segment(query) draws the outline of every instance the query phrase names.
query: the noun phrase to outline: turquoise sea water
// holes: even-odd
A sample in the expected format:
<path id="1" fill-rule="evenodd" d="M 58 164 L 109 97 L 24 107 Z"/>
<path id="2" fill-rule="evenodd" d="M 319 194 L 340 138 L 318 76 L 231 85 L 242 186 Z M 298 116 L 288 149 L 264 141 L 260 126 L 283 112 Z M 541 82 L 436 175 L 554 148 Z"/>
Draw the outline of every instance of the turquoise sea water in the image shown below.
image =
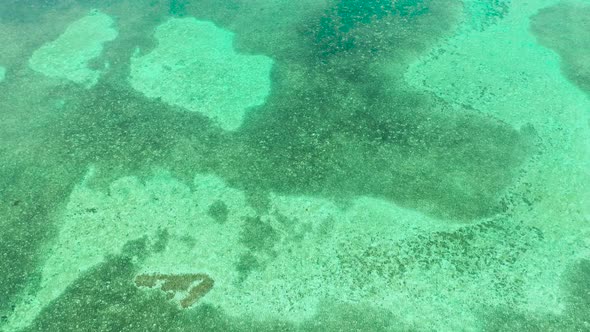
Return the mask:
<path id="1" fill-rule="evenodd" d="M 590 331 L 590 2 L 586 0 L 388 0 L 4 0 L 0 2 L 0 331 Z"/>

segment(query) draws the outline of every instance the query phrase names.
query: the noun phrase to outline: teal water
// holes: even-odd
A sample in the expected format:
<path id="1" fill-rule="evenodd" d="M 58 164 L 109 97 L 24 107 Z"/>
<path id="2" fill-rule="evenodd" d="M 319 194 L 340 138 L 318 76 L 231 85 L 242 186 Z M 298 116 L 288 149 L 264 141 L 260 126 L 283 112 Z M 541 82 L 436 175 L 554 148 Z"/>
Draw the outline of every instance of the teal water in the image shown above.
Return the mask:
<path id="1" fill-rule="evenodd" d="M 590 16 L 590 1 L 533 0 L 525 3 L 507 0 L 111 0 L 9 0 L 0 2 L 0 331 L 587 331 L 590 327 Z"/>

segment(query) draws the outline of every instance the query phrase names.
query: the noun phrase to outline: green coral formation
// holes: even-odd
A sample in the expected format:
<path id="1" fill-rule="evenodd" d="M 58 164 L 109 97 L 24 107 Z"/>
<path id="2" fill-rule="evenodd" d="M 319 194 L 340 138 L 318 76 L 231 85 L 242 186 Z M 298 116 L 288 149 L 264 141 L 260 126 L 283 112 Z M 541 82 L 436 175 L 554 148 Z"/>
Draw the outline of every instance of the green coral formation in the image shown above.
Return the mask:
<path id="1" fill-rule="evenodd" d="M 321 18 L 317 29 L 314 33 L 314 37 L 316 45 L 321 48 L 324 55 L 336 54 L 342 52 L 349 52 L 355 49 L 364 49 L 359 44 L 363 35 L 358 35 L 354 32 L 364 26 L 370 26 L 379 21 L 389 16 L 410 17 L 422 14 L 429 10 L 424 0 L 387 1 L 375 0 L 339 0 L 336 5 Z M 372 51 L 377 51 L 376 47 L 369 50 Z"/>
<path id="2" fill-rule="evenodd" d="M 401 241 L 392 241 L 373 243 L 364 248 L 343 243 L 339 258 L 342 269 L 351 274 L 357 287 L 371 287 L 372 277 L 384 278 L 390 282 L 402 281 L 405 276 L 413 274 L 417 270 L 442 270 L 451 271 L 455 279 L 479 277 L 482 284 L 487 273 L 494 275 L 492 282 L 493 288 L 511 297 L 517 294 L 523 280 L 513 280 L 514 271 L 520 268 L 515 265 L 527 252 L 539 244 L 543 239 L 543 234 L 539 229 L 511 223 L 507 220 L 490 220 L 480 224 L 461 228 L 452 232 L 446 231 L 436 232 L 426 235 L 421 234 Z"/>
<path id="3" fill-rule="evenodd" d="M 258 217 L 247 217 L 245 220 L 241 236 L 241 242 L 249 249 L 256 252 L 260 251 L 263 252 L 271 252 L 277 239 L 277 235 L 275 230 L 268 223 L 257 216 Z"/>
<path id="4" fill-rule="evenodd" d="M 228 210 L 227 206 L 223 201 L 219 200 L 217 200 L 209 206 L 208 213 L 214 220 L 220 223 L 224 223 L 227 221 L 228 215 Z"/>
<path id="5" fill-rule="evenodd" d="M 225 130 L 237 130 L 243 123 L 247 109 L 264 103 L 270 89 L 270 70 L 272 66 L 272 60 L 264 56 L 244 55 L 237 54 L 232 47 L 233 34 L 217 27 L 211 22 L 199 21 L 193 18 L 172 19 L 157 28 L 155 35 L 159 45 L 149 54 L 132 59 L 130 82 L 133 87 L 151 98 L 160 98 L 167 103 L 179 106 L 191 111 L 198 112 L 211 119 Z"/>
<path id="6" fill-rule="evenodd" d="M 170 15 L 180 16 L 184 16 L 186 13 L 186 6 L 188 5 L 188 1 L 186 0 L 170 0 L 169 11 Z"/>
<path id="7" fill-rule="evenodd" d="M 89 68 L 89 62 L 101 54 L 105 42 L 111 41 L 117 37 L 117 31 L 112 27 L 114 22 L 109 16 L 99 12 L 93 12 L 88 15 L 69 25 L 65 32 L 57 39 L 44 45 L 33 53 L 28 65 L 34 70 L 48 76 L 68 80 L 90 87 L 97 83 L 101 71 Z"/>
<path id="8" fill-rule="evenodd" d="M 509 14 L 511 0 L 465 0 L 466 12 L 466 19 L 471 27 L 479 31 L 482 31 L 495 24 Z"/>
<path id="9" fill-rule="evenodd" d="M 361 43 L 352 50 L 340 52 L 328 57 L 323 54 L 332 48 L 326 44 L 318 44 L 315 37 L 325 28 L 321 26 L 322 17 L 333 17 L 333 10 L 320 11 L 321 17 L 306 20 L 292 28 L 302 31 L 275 48 L 259 42 L 260 36 L 248 30 L 237 42 L 252 53 L 266 52 L 272 54 L 275 61 L 273 92 L 265 105 L 251 113 L 252 118 L 237 135 L 238 146 L 224 145 L 222 159 L 231 159 L 243 167 L 212 166 L 216 172 L 240 187 L 294 194 L 303 193 L 345 199 L 359 195 L 383 197 L 413 208 L 424 209 L 429 213 L 450 218 L 473 219 L 498 212 L 498 195 L 513 178 L 516 170 L 527 155 L 529 137 L 492 118 L 464 109 L 456 110 L 431 95 L 407 89 L 396 71 L 399 64 L 409 62 L 413 54 L 421 52 L 450 30 L 458 9 L 454 6 L 425 2 L 429 9 L 420 15 L 409 16 L 393 13 L 382 19 L 360 25 L 351 30 L 359 34 Z M 471 140 L 474 132 L 487 137 L 483 140 Z M 392 67 L 380 68 L 378 62 L 395 63 Z M 204 15 L 194 8 L 194 15 Z M 454 144 L 441 144 L 451 139 Z M 236 26 L 240 21 L 226 23 Z M 384 71 L 394 72 L 387 76 Z"/>

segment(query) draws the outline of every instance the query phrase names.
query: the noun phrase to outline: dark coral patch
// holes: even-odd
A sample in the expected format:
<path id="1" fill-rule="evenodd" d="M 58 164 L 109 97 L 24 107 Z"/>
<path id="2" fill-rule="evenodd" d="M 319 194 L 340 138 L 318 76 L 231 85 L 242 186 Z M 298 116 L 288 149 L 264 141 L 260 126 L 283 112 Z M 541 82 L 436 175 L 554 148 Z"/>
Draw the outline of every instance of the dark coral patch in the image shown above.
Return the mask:
<path id="1" fill-rule="evenodd" d="M 187 292 L 186 296 L 179 301 L 182 308 L 187 308 L 191 306 L 195 303 L 212 289 L 214 285 L 214 280 L 206 274 L 200 273 L 198 274 L 180 274 L 176 275 L 168 274 L 152 274 L 154 275 L 144 274 L 138 275 L 135 279 L 135 284 L 139 287 L 146 287 L 150 288 L 159 287 L 163 292 L 167 293 L 168 298 L 171 299 L 175 297 L 177 292 Z"/>
<path id="2" fill-rule="evenodd" d="M 590 7 L 588 3 L 566 1 L 550 7 L 540 10 L 531 20 L 531 29 L 537 38 L 540 44 L 552 49 L 559 54 L 563 62 L 562 67 L 563 71 L 567 78 L 586 92 L 590 94 Z"/>

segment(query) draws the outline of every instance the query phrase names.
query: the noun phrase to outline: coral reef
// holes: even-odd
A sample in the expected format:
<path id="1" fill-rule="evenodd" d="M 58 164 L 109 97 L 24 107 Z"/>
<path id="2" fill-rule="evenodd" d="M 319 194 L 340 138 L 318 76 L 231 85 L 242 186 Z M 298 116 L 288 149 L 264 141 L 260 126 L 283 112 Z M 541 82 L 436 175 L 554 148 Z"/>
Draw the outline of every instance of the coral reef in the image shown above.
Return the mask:
<path id="1" fill-rule="evenodd" d="M 142 274 L 135 277 L 135 284 L 139 287 L 145 287 L 150 288 L 159 287 L 162 291 L 167 293 L 169 299 L 175 298 L 177 292 L 187 292 L 186 297 L 182 298 L 179 303 L 182 308 L 188 308 L 198 301 L 214 287 L 214 280 L 206 274 L 200 273 L 198 274 L 179 274 L 175 275 L 167 274 Z"/>
<path id="2" fill-rule="evenodd" d="M 0 221 L 3 231 L 0 236 L 0 331 L 313 331 L 380 330 L 409 331 L 508 330 L 587 330 L 589 263 L 572 270 L 573 280 L 562 285 L 574 255 L 582 257 L 588 248 L 586 194 L 588 130 L 584 119 L 588 98 L 560 76 L 558 56 L 533 41 L 528 18 L 538 10 L 538 2 L 511 2 L 507 20 L 508 1 L 483 0 L 470 10 L 484 16 L 466 36 L 454 26 L 463 19 L 463 1 L 304 0 L 298 1 L 141 0 L 133 1 L 10 0 L 0 3 L 0 41 L 10 49 L 0 52 L 0 63 L 10 69 L 9 80 L 0 86 Z M 97 84 L 56 84 L 68 79 L 44 77 L 28 67 L 27 57 L 89 11 L 92 5 L 117 20 L 117 38 L 102 44 L 102 51 L 83 66 L 99 73 Z M 187 82 L 210 70 L 212 80 L 230 78 L 213 67 L 253 56 L 266 64 L 260 97 L 255 104 L 235 98 L 241 120 L 233 128 L 201 101 L 211 97 Z M 438 66 L 417 79 L 440 89 L 436 76 L 451 77 L 448 93 L 407 84 L 406 69 L 432 49 L 431 61 L 451 56 L 448 67 Z M 132 87 L 128 76 L 143 60 L 162 72 L 143 71 L 153 97 Z M 186 44 L 198 44 L 214 51 L 222 43 L 230 57 L 197 61 Z M 545 173 L 526 161 L 534 152 L 529 141 L 538 135 L 554 150 L 543 149 Z M 200 110 L 178 111 L 186 107 L 161 94 L 169 88 Z M 227 102 L 246 91 L 223 91 L 223 82 L 212 88 Z M 182 76 L 187 68 L 195 69 L 171 85 L 157 83 L 161 77 Z M 176 43 L 163 50 L 162 30 L 171 34 Z M 557 30 L 582 24 L 565 20 L 553 27 Z M 29 32 L 7 39 L 6 31 Z M 475 104 L 480 99 L 494 105 Z"/>
<path id="3" fill-rule="evenodd" d="M 219 223 L 223 223 L 227 221 L 228 215 L 228 208 L 226 204 L 222 201 L 221 200 L 217 200 L 209 206 L 208 213 L 215 221 Z"/>
<path id="4" fill-rule="evenodd" d="M 383 1 L 381 0 L 340 0 L 334 7 L 329 10 L 320 20 L 317 31 L 314 32 L 314 38 L 317 46 L 321 48 L 324 56 L 335 55 L 344 52 L 349 52 L 356 48 L 363 49 L 356 43 L 361 40 L 362 35 L 357 35 L 355 30 L 361 27 L 369 25 L 389 16 L 409 17 L 422 14 L 428 10 L 427 5 L 424 0 Z M 372 31 L 374 36 L 382 31 L 378 28 Z"/>
<path id="5" fill-rule="evenodd" d="M 479 31 L 483 31 L 505 17 L 509 13 L 511 2 L 511 0 L 471 0 L 465 1 L 466 11 L 466 19 L 471 28 Z"/>
<path id="6" fill-rule="evenodd" d="M 495 276 L 495 288 L 499 291 L 510 288 L 511 296 L 515 294 L 519 285 L 510 280 L 511 270 L 517 269 L 514 265 L 530 250 L 539 244 L 543 239 L 543 235 L 539 229 L 515 224 L 505 219 L 497 219 L 466 227 L 453 231 L 434 232 L 430 234 L 422 234 L 399 241 L 377 241 L 362 249 L 355 247 L 351 250 L 348 244 L 342 244 L 342 251 L 338 254 L 342 268 L 357 280 L 356 284 L 362 288 L 374 276 L 384 278 L 390 282 L 398 282 L 416 270 L 424 271 L 441 269 L 454 272 L 456 278 L 479 274 L 483 271 L 491 271 Z"/>

